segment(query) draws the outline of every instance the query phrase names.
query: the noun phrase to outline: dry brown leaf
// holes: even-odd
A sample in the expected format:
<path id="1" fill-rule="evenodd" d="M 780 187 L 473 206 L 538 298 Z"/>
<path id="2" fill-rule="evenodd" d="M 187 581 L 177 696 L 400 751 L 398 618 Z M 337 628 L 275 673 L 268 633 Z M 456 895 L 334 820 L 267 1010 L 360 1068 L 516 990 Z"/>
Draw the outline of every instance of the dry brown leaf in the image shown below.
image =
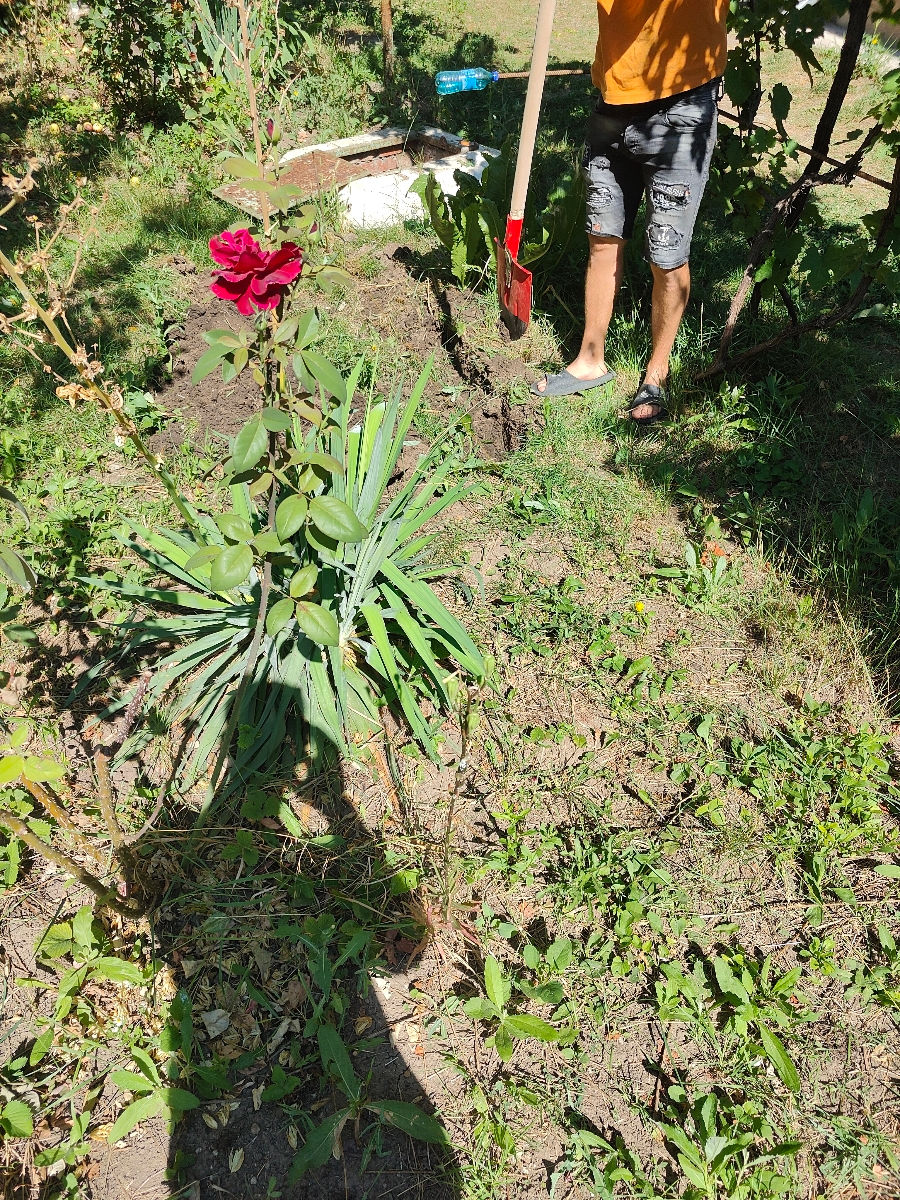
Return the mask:
<path id="1" fill-rule="evenodd" d="M 202 1012 L 201 1011 L 200 1016 L 206 1028 L 209 1037 L 212 1038 L 219 1036 L 227 1030 L 230 1024 L 231 1019 L 229 1014 L 226 1010 L 220 1008 Z"/>
<path id="2" fill-rule="evenodd" d="M 266 982 L 270 976 L 273 956 L 262 946 L 255 943 L 251 945 L 251 952 L 254 959 L 259 970 L 262 981 Z"/>
<path id="3" fill-rule="evenodd" d="M 280 1005 L 287 1011 L 291 1011 L 299 1006 L 302 1001 L 305 1000 L 308 994 L 306 986 L 302 978 L 297 978 L 289 981 L 286 985 L 279 1000 Z"/>

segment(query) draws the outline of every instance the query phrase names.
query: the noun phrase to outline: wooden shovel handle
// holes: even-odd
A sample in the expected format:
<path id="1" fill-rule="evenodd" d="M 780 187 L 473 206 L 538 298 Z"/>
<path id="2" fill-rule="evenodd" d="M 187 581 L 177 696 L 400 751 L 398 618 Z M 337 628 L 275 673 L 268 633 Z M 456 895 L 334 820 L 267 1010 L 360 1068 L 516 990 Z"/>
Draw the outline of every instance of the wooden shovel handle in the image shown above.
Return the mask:
<path id="1" fill-rule="evenodd" d="M 532 163 L 549 52 L 550 40 L 555 12 L 556 0 L 540 0 L 532 58 L 529 73 L 522 128 L 517 157 L 511 201 L 510 220 L 519 220 L 523 218 Z"/>

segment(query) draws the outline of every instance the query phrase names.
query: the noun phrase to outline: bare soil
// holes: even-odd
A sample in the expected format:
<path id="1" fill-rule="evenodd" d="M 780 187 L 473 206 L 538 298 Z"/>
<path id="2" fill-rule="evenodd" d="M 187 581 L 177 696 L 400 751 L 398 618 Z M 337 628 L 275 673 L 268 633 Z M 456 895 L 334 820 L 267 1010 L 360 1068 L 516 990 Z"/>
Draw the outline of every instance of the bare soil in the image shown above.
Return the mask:
<path id="1" fill-rule="evenodd" d="M 494 346 L 485 343 L 484 298 L 474 293 L 426 281 L 410 248 L 392 244 L 379 254 L 380 273 L 373 279 L 356 278 L 347 296 L 333 304 L 320 294 L 307 298 L 325 311 L 344 316 L 357 343 L 381 346 L 387 387 L 401 364 L 420 367 L 433 356 L 437 365 L 426 394 L 426 402 L 434 419 L 466 418 L 478 454 L 488 459 L 499 459 L 521 445 L 527 432 L 539 419 L 539 404 L 510 397 L 513 385 L 522 381 L 525 370 L 519 348 L 504 348 L 504 337 L 499 323 L 493 334 Z M 153 448 L 163 454 L 189 441 L 200 446 L 208 436 L 220 442 L 234 435 L 259 407 L 259 389 L 246 373 L 226 386 L 216 370 L 197 383 L 191 381 L 197 362 L 208 347 L 203 335 L 213 329 L 246 330 L 250 323 L 232 305 L 210 294 L 208 277 L 186 259 L 175 256 L 169 262 L 183 278 L 182 292 L 189 304 L 185 318 L 168 331 L 172 378 L 156 392 L 156 403 L 170 418 L 149 441 Z"/>

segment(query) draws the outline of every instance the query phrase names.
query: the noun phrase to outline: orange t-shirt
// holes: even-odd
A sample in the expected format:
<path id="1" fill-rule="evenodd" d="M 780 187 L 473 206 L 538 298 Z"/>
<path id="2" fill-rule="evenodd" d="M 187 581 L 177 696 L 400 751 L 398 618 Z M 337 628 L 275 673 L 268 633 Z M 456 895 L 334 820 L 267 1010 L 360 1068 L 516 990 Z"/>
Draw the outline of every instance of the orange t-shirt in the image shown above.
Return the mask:
<path id="1" fill-rule="evenodd" d="M 724 73 L 727 47 L 726 28 L 727 0 L 598 0 L 599 37 L 592 72 L 592 80 L 608 104 L 638 103 L 662 99 L 696 88 Z"/>

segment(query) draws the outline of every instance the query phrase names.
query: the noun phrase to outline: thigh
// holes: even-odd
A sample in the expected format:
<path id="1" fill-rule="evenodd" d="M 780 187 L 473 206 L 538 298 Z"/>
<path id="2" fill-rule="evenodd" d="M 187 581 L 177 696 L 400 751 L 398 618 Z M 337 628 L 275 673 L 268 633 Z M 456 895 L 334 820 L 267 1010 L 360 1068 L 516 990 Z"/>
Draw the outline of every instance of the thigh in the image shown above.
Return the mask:
<path id="1" fill-rule="evenodd" d="M 708 180 L 711 157 L 715 145 L 717 129 L 717 112 L 715 94 L 711 88 L 676 99 L 647 122 L 641 137 L 641 153 L 647 201 L 646 253 L 651 262 L 664 269 L 675 269 L 689 260 L 693 232 L 701 200 Z"/>
<path id="2" fill-rule="evenodd" d="M 643 167 L 631 157 L 624 139 L 625 125 L 620 119 L 596 112 L 590 120 L 582 165 L 586 188 L 586 230 L 589 236 L 627 239 L 632 235 L 636 216 L 644 189 Z"/>

